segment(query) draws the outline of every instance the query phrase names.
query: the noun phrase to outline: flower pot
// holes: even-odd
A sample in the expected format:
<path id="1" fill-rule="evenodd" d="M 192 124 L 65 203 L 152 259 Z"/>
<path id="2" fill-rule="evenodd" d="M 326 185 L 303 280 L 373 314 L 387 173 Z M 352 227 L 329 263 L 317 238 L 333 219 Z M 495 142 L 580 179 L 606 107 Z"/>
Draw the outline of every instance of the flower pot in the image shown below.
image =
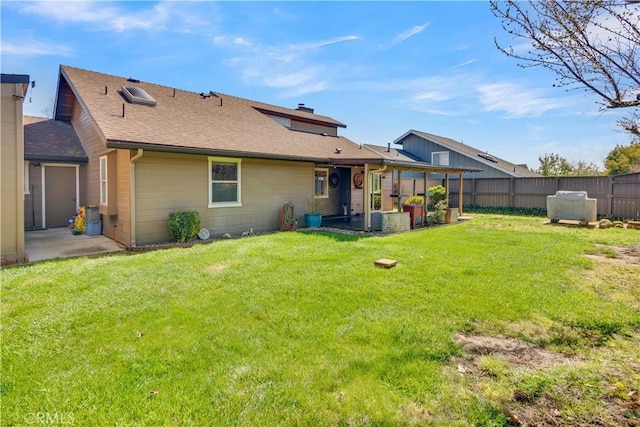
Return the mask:
<path id="1" fill-rule="evenodd" d="M 310 228 L 316 228 L 320 227 L 322 218 L 322 215 L 318 213 L 305 213 L 304 215 L 305 221 L 305 225 Z"/>

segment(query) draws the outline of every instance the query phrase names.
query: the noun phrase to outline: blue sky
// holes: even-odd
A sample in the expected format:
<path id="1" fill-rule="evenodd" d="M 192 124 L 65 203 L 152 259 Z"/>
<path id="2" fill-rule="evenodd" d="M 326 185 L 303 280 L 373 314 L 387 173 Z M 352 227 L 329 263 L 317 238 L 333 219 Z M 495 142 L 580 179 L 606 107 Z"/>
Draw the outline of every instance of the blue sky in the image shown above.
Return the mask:
<path id="1" fill-rule="evenodd" d="M 580 90 L 567 91 L 553 87 L 554 75 L 540 68 L 522 68 L 494 48 L 494 35 L 506 41 L 498 20 L 491 13 L 485 1 L 342 2 L 255 2 L 169 1 L 155 2 L 29 1 L 1 1 L 1 67 L 3 73 L 29 74 L 36 83 L 25 104 L 25 115 L 51 116 L 60 63 L 72 66 L 198 92 L 214 91 L 293 108 L 300 102 L 348 125 L 340 133 L 358 143 L 385 145 L 412 129 L 449 137 L 515 163 L 525 163 L 534 168 L 539 166 L 538 156 L 554 152 L 573 162 L 581 160 L 602 165 L 603 159 L 616 144 L 629 145 L 629 138 L 615 128 L 621 112 L 600 112 L 595 98 Z"/>

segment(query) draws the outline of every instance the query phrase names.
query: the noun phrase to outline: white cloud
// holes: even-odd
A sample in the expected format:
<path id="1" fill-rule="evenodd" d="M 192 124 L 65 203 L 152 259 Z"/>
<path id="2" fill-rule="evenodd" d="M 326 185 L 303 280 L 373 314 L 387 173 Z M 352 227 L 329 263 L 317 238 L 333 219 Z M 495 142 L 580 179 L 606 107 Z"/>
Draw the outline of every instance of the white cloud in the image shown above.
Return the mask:
<path id="1" fill-rule="evenodd" d="M 561 106 L 557 101 L 542 95 L 538 91 L 524 88 L 516 84 L 508 82 L 496 83 L 480 85 L 476 88 L 480 95 L 480 99 L 486 111 L 502 111 L 506 113 L 508 117 L 523 117 L 538 116 L 550 110 L 558 108 Z"/>
<path id="2" fill-rule="evenodd" d="M 330 40 L 313 42 L 307 43 L 297 44 L 291 45 L 291 49 L 298 51 L 315 50 L 327 46 L 348 41 L 358 40 L 360 37 L 353 35 L 338 37 Z"/>
<path id="3" fill-rule="evenodd" d="M 282 74 L 278 74 L 271 76 L 264 77 L 264 82 L 268 87 L 288 88 L 305 85 L 316 80 L 318 71 L 312 68 L 307 68 L 307 69 L 292 73 Z"/>
<path id="4" fill-rule="evenodd" d="M 42 41 L 43 40 L 28 39 L 15 43 L 5 40 L 4 39 L 0 45 L 0 49 L 3 54 L 7 54 L 25 57 L 48 56 L 71 56 L 73 53 L 73 49 L 65 45 Z"/>
<path id="5" fill-rule="evenodd" d="M 429 24 L 425 22 L 425 24 L 412 27 L 412 28 L 402 33 L 397 35 L 389 45 L 389 47 L 396 45 L 420 33 L 426 29 Z"/>
<path id="6" fill-rule="evenodd" d="M 466 66 L 476 62 L 475 58 L 467 61 L 453 66 L 452 68 L 458 68 Z"/>
<path id="7" fill-rule="evenodd" d="M 42 16 L 56 21 L 74 23 L 91 24 L 94 28 L 119 32 L 134 30 L 168 30 L 178 32 L 191 32 L 193 26 L 203 26 L 209 24 L 197 14 L 188 12 L 189 7 L 192 3 L 165 1 L 154 4 L 150 7 L 128 12 L 107 2 L 88 0 L 62 2 L 52 1 L 37 1 L 21 3 L 20 12 Z"/>
<path id="8" fill-rule="evenodd" d="M 410 98 L 415 101 L 441 101 L 450 99 L 452 95 L 437 91 L 430 91 L 428 92 L 422 92 L 414 95 Z"/>
<path id="9" fill-rule="evenodd" d="M 249 46 L 253 46 L 253 43 L 242 37 L 236 37 L 233 42 L 234 42 L 235 45 Z"/>
<path id="10" fill-rule="evenodd" d="M 239 70 L 241 76 L 246 83 L 252 85 L 260 85 L 284 90 L 280 96 L 289 97 L 315 92 L 323 91 L 330 87 L 334 87 L 331 82 L 336 73 L 336 64 L 329 65 L 322 59 L 316 58 L 323 53 L 323 49 L 340 43 L 358 40 L 358 36 L 348 35 L 325 40 L 313 41 L 301 43 L 276 45 L 266 45 L 252 41 L 240 36 L 233 38 L 226 36 L 217 36 L 212 39 L 215 44 L 222 47 L 233 49 L 234 56 L 223 61 L 224 65 Z"/>

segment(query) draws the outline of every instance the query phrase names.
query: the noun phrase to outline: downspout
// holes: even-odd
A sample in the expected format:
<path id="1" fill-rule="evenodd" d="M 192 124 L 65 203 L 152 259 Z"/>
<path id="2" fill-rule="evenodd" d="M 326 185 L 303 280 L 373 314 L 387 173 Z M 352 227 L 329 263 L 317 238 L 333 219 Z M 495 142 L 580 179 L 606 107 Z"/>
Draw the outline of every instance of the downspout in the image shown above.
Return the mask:
<path id="1" fill-rule="evenodd" d="M 388 165 L 384 165 L 380 168 L 373 170 L 368 170 L 368 164 L 365 164 L 365 219 L 365 223 L 364 225 L 365 231 L 371 231 L 371 195 L 369 183 L 372 181 L 370 179 L 374 173 L 382 173 L 387 169 Z"/>
<path id="2" fill-rule="evenodd" d="M 135 163 L 142 157 L 144 153 L 143 149 L 138 149 L 136 155 L 130 159 L 130 245 L 132 248 L 136 246 L 136 172 Z"/>

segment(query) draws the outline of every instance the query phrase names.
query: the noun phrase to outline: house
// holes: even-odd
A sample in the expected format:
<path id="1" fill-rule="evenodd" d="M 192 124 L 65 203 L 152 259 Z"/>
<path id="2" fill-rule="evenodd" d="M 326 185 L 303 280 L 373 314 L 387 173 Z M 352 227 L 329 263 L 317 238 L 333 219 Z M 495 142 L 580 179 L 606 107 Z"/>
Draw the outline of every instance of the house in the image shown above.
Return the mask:
<path id="1" fill-rule="evenodd" d="M 383 207 L 373 205 L 372 178 L 388 168 L 443 172 L 453 169 L 407 159 L 392 159 L 338 134 L 345 124 L 301 104 L 294 108 L 286 108 L 211 91 L 193 92 L 63 65 L 60 68 L 53 120 L 27 118 L 28 154 L 30 176 L 35 195 L 27 205 L 26 226 L 47 227 L 60 224 L 60 219 L 50 219 L 50 213 L 60 211 L 63 219 L 79 206 L 95 205 L 99 207 L 103 234 L 130 248 L 170 240 L 167 221 L 171 211 L 194 210 L 200 214 L 202 228 L 207 228 L 212 236 L 245 232 L 251 229 L 257 232 L 278 229 L 282 207 L 287 202 L 294 203 L 296 216 L 301 225 L 310 200 L 315 199 L 323 215 L 363 215 L 365 230 L 371 230 L 371 212 Z M 66 187 L 65 196 L 49 196 L 49 187 Z M 77 206 L 54 206 L 74 198 Z M 476 169 L 454 168 L 459 174 Z M 43 192 L 37 195 L 39 181 Z"/>
<path id="2" fill-rule="evenodd" d="M 25 169 L 23 156 L 24 148 L 23 119 L 23 101 L 29 87 L 29 75 L 7 74 L 1 74 L 0 82 L 1 90 L 1 154 L 0 158 L 1 190 L 0 204 L 1 208 L 0 217 L 0 263 L 5 264 L 24 261 L 24 230 L 23 225 L 24 209 L 23 201 L 25 190 L 24 179 Z"/>
<path id="3" fill-rule="evenodd" d="M 449 138 L 439 136 L 415 130 L 409 130 L 395 140 L 394 144 L 402 145 L 403 150 L 418 158 L 436 165 L 481 169 L 481 172 L 469 173 L 468 178 L 498 178 L 521 177 L 540 177 L 542 176 L 528 169 L 527 165 L 514 164 L 495 156 Z"/>

